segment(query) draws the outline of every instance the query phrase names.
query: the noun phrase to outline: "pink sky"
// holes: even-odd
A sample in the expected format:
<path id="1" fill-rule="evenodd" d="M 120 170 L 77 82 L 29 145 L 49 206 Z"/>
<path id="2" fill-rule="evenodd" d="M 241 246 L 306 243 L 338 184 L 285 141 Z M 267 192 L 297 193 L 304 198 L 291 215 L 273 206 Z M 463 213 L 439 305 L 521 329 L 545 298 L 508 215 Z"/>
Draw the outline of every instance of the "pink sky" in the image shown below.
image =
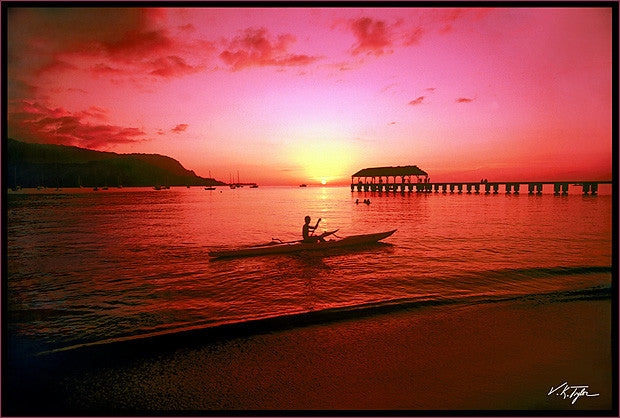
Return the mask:
<path id="1" fill-rule="evenodd" d="M 317 183 L 324 178 L 329 184 L 348 183 L 352 174 L 363 167 L 416 164 L 437 181 L 518 180 L 606 180 L 612 177 L 612 8 L 509 8 L 487 9 L 415 8 L 226 8 L 102 9 L 84 8 L 19 8 L 8 10 L 8 136 L 19 140 L 72 145 L 105 151 L 155 153 L 171 156 L 198 174 L 226 181 L 239 170 L 242 180 L 275 185 Z"/>

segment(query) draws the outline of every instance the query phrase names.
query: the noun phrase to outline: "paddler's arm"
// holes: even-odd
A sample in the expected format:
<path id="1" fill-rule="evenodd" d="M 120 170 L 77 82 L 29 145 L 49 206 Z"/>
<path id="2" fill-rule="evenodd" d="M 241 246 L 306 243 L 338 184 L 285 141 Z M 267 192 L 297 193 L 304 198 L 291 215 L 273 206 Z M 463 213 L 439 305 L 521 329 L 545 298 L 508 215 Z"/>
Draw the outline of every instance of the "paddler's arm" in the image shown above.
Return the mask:
<path id="1" fill-rule="evenodd" d="M 312 235 L 317 228 L 321 220 L 321 218 L 319 218 L 315 226 L 314 227 L 310 226 L 308 226 L 308 229 L 312 231 Z"/>

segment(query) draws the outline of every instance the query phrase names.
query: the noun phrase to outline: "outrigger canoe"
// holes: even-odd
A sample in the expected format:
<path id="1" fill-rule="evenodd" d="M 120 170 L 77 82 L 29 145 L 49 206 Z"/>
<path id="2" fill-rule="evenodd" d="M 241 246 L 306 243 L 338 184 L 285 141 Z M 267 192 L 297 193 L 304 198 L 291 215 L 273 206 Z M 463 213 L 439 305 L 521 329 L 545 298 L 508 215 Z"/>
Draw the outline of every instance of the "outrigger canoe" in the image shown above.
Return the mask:
<path id="1" fill-rule="evenodd" d="M 355 235 L 329 241 L 313 243 L 306 243 L 298 241 L 285 243 L 277 242 L 272 242 L 267 244 L 243 247 L 232 249 L 210 251 L 209 255 L 214 258 L 227 257 L 239 257 L 297 252 L 302 251 L 318 251 L 341 247 L 346 247 L 377 242 L 392 235 L 397 230 L 371 234 Z M 329 235 L 333 232 L 324 235 Z"/>

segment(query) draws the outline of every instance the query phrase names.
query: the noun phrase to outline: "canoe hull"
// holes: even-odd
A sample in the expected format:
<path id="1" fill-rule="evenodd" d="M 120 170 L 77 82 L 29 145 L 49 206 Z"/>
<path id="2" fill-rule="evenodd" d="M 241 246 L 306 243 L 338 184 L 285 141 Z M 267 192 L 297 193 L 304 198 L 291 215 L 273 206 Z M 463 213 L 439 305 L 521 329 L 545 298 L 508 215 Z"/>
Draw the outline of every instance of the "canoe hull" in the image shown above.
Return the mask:
<path id="1" fill-rule="evenodd" d="M 351 236 L 336 240 L 314 243 L 304 243 L 300 242 L 259 246 L 249 247 L 245 247 L 234 249 L 212 251 L 208 254 L 213 258 L 230 257 L 238 257 L 288 253 L 304 251 L 320 251 L 335 248 L 359 245 L 377 242 L 392 235 L 397 230 L 392 230 L 385 232 Z"/>

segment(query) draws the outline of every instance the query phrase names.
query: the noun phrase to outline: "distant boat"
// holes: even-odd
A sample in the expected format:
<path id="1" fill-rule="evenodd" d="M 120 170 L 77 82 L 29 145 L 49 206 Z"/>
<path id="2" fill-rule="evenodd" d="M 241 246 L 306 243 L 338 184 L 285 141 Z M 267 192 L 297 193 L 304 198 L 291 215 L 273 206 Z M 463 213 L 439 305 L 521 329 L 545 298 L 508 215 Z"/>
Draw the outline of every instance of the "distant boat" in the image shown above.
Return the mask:
<path id="1" fill-rule="evenodd" d="M 229 186 L 231 189 L 236 189 L 236 185 L 232 184 Z"/>
<path id="2" fill-rule="evenodd" d="M 258 185 L 254 184 L 249 187 L 251 188 L 258 188 Z"/>
<path id="3" fill-rule="evenodd" d="M 216 190 L 216 188 L 211 186 L 207 187 L 205 187 L 205 190 Z"/>
<path id="4" fill-rule="evenodd" d="M 94 187 L 93 190 L 93 191 L 97 191 L 100 189 L 98 187 Z"/>
<path id="5" fill-rule="evenodd" d="M 161 186 L 156 186 L 158 185 L 154 186 L 154 190 L 161 190 Z"/>
<path id="6" fill-rule="evenodd" d="M 302 184 L 298 187 L 307 187 L 307 185 L 306 184 Z"/>

